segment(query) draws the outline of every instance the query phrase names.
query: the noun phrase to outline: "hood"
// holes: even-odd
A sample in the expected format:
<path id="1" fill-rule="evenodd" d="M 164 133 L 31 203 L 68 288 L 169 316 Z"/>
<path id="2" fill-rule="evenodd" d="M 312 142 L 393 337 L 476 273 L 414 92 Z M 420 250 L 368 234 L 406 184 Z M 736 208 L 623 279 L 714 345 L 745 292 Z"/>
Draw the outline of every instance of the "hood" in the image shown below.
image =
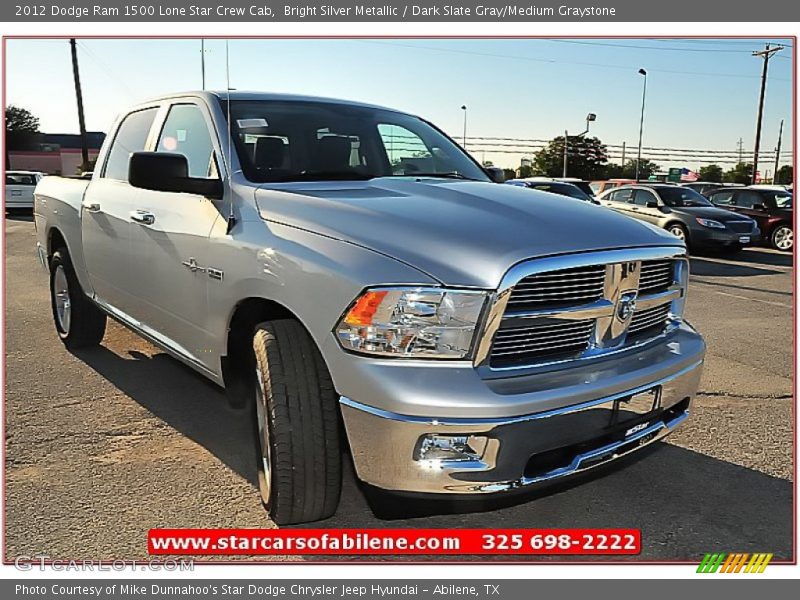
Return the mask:
<path id="1" fill-rule="evenodd" d="M 645 246 L 682 245 L 675 237 L 655 227 L 593 204 L 520 187 L 479 182 L 406 178 L 377 178 L 368 181 L 326 182 L 299 182 L 265 185 L 256 190 L 256 200 L 263 219 L 308 230 L 365 247 L 407 263 L 445 284 L 495 288 L 511 266 L 526 259 L 568 253 Z"/>
<path id="2" fill-rule="evenodd" d="M 715 207 L 676 207 L 670 209 L 672 213 L 694 217 L 710 219 L 725 223 L 731 221 L 751 220 L 749 216 L 724 209 Z"/>

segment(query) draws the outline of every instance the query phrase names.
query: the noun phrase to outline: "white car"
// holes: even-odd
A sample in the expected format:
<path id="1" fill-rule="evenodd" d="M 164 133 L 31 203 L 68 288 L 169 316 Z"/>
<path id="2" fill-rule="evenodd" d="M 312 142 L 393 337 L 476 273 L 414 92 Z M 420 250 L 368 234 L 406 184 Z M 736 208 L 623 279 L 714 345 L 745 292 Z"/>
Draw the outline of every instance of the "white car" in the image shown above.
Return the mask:
<path id="1" fill-rule="evenodd" d="M 34 199 L 33 193 L 35 188 L 38 183 L 46 174 L 41 172 L 33 171 L 7 171 L 5 178 L 5 209 L 33 209 Z"/>

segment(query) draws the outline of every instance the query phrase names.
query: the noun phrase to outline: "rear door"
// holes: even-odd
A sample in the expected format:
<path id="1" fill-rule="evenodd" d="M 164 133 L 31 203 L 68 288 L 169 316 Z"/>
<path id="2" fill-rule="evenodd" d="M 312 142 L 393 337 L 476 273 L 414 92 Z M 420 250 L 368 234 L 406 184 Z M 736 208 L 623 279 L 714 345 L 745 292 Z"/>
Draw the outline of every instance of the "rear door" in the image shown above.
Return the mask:
<path id="1" fill-rule="evenodd" d="M 127 181 L 130 153 L 147 149 L 152 128 L 158 109 L 157 105 L 137 110 L 126 115 L 119 124 L 98 176 L 89 183 L 81 208 L 82 241 L 86 268 L 98 301 L 129 315 L 139 317 L 143 311 L 136 292 L 139 283 L 131 277 L 132 256 L 130 250 L 130 213 L 136 205 L 140 190 L 132 187 Z"/>

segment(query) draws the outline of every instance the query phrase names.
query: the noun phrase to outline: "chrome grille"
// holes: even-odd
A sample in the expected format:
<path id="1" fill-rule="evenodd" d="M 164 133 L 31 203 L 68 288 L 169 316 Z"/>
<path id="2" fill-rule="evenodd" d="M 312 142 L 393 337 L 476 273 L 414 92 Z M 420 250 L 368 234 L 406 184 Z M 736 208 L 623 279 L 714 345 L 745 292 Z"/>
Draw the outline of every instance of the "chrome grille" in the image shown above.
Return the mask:
<path id="1" fill-rule="evenodd" d="M 636 311 L 633 316 L 630 324 L 628 328 L 628 336 L 630 337 L 651 330 L 655 331 L 663 329 L 666 323 L 670 310 L 670 305 L 666 304 L 655 307 Z"/>
<path id="2" fill-rule="evenodd" d="M 545 356 L 549 357 L 576 354 L 586 350 L 593 330 L 594 322 L 593 318 L 583 320 L 564 320 L 552 323 L 528 327 L 519 327 L 500 330 L 496 335 L 492 350 L 491 361 L 491 366 L 504 366 Z"/>
<path id="3" fill-rule="evenodd" d="M 544 273 L 528 276 L 515 285 L 508 303 L 508 309 L 521 311 L 564 306 L 587 304 L 602 298 L 604 289 L 606 265 L 595 265 Z"/>
<path id="4" fill-rule="evenodd" d="M 660 292 L 665 290 L 673 283 L 674 275 L 674 262 L 669 260 L 663 261 L 647 261 L 642 263 L 641 268 L 639 286 L 639 294 L 651 294 Z"/>
<path id="5" fill-rule="evenodd" d="M 641 248 L 549 257 L 521 263 L 511 269 L 504 278 L 476 351 L 476 364 L 498 369 L 535 367 L 566 360 L 599 356 L 659 335 L 669 326 L 672 312 L 681 310 L 688 273 L 688 261 L 680 248 Z"/>

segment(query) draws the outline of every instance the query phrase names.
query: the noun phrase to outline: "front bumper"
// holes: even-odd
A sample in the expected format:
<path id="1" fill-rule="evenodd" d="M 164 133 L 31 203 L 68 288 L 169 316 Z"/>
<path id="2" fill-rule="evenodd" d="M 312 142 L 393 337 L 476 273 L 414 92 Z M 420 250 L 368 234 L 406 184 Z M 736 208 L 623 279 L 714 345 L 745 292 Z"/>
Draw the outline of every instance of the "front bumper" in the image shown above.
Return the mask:
<path id="1" fill-rule="evenodd" d="M 481 494 L 510 491 L 576 474 L 627 455 L 664 437 L 687 417 L 691 398 L 699 387 L 705 346 L 695 333 L 697 343 L 691 356 L 682 356 L 681 366 L 665 376 L 621 391 L 597 395 L 594 399 L 570 402 L 568 397 L 562 398 L 562 407 L 512 417 L 442 418 L 404 415 L 372 407 L 346 397 L 341 397 L 341 407 L 356 470 L 360 479 L 376 487 L 395 491 L 444 494 Z M 426 458 L 423 449 L 433 440 L 454 439 L 466 441 L 472 452 L 456 460 Z M 656 390 L 652 405 L 641 405 L 652 389 Z"/>
<path id="2" fill-rule="evenodd" d="M 761 238 L 761 232 L 756 226 L 750 233 L 739 233 L 728 230 L 723 230 L 704 227 L 696 227 L 690 232 L 691 242 L 696 245 L 713 246 L 733 246 L 737 245 L 746 246 L 757 244 Z M 741 241 L 748 237 L 748 241 Z"/>

